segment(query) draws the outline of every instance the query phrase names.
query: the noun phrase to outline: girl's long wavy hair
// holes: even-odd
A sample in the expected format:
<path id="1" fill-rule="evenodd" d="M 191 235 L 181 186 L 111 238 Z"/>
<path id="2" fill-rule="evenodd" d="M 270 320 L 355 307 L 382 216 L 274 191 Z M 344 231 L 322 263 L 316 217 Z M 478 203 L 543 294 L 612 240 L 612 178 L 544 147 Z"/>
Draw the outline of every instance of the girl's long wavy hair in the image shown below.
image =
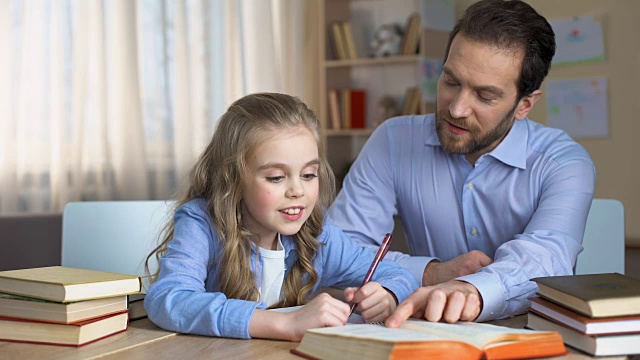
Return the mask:
<path id="1" fill-rule="evenodd" d="M 302 305 L 317 279 L 317 274 L 312 264 L 319 247 L 318 237 L 321 232 L 324 219 L 324 209 L 328 208 L 335 195 L 335 179 L 327 161 L 320 136 L 320 125 L 317 117 L 300 99 L 288 95 L 273 93 L 258 93 L 246 96 L 234 102 L 220 119 L 211 141 L 190 172 L 189 187 L 176 205 L 176 209 L 193 199 L 206 198 L 208 211 L 216 230 L 222 250 L 217 262 L 221 291 L 229 298 L 258 301 L 259 291 L 250 268 L 251 240 L 258 238 L 245 227 L 241 210 L 242 196 L 247 175 L 247 158 L 259 145 L 277 133 L 290 130 L 297 130 L 303 127 L 309 130 L 315 138 L 318 146 L 320 164 L 318 173 L 319 183 L 319 198 L 309 218 L 294 236 L 299 256 L 284 282 L 284 299 L 271 307 Z M 162 241 L 146 258 L 146 268 L 149 273 L 149 261 L 154 255 L 157 260 L 167 252 L 167 246 L 174 234 L 174 226 L 172 218 L 164 228 Z M 152 282 L 157 279 L 158 272 L 150 275 Z"/>

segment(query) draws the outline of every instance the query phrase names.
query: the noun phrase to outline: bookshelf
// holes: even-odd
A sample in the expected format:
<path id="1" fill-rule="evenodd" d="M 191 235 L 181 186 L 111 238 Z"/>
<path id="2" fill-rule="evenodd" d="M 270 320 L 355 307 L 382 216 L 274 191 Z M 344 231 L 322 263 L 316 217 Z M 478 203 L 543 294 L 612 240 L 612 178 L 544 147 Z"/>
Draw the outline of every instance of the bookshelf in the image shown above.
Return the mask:
<path id="1" fill-rule="evenodd" d="M 350 164 L 355 158 L 381 118 L 378 102 L 383 97 L 388 96 L 394 100 L 401 114 L 404 98 L 408 87 L 418 87 L 421 55 L 425 52 L 394 55 L 382 57 L 371 57 L 369 45 L 376 29 L 385 24 L 395 23 L 405 28 L 411 15 L 420 12 L 420 0 L 321 0 L 319 8 L 319 72 L 317 112 L 322 124 L 322 134 L 326 146 L 328 159 L 340 184 Z M 344 112 L 355 113 L 343 107 L 344 99 L 338 95 L 328 95 L 330 91 L 342 92 L 342 89 L 354 89 L 365 92 L 365 129 L 355 129 L 345 124 Z M 352 50 L 348 51 L 348 41 L 344 39 L 341 52 L 335 42 L 336 24 L 346 24 L 350 27 Z M 426 112 L 432 107 L 420 101 L 418 106 L 420 114 Z M 337 107 L 340 111 L 340 129 L 336 128 L 335 113 Z M 438 52 L 438 59 L 445 53 L 443 49 Z M 420 29 L 420 36 L 424 38 L 424 30 Z M 420 41 L 420 49 L 424 48 L 424 41 Z M 438 44 L 441 46 L 444 33 Z M 348 56 L 355 52 L 357 57 Z M 338 97 L 340 104 L 335 106 Z"/>

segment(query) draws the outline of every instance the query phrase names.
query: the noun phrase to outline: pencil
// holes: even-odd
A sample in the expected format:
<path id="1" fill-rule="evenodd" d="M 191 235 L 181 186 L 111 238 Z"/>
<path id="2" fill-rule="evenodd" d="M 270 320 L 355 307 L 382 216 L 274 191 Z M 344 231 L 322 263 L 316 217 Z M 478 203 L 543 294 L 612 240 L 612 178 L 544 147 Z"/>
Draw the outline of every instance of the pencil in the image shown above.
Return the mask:
<path id="1" fill-rule="evenodd" d="M 371 279 L 378 265 L 382 260 L 388 251 L 390 247 L 392 240 L 392 235 L 389 233 L 387 233 L 384 238 L 374 258 L 370 267 L 365 276 L 361 285 L 361 287 L 368 283 Z M 356 308 L 357 303 L 352 303 L 350 310 L 350 316 Z"/>

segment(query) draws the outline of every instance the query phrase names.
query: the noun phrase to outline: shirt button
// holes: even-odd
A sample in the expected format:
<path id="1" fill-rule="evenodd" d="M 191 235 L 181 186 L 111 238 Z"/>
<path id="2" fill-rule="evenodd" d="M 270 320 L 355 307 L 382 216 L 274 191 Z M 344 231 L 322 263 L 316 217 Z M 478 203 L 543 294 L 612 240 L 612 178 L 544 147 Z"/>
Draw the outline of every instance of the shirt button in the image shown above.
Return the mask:
<path id="1" fill-rule="evenodd" d="M 468 183 L 467 186 L 468 189 L 471 190 L 474 188 L 474 187 L 473 183 Z"/>
<path id="2" fill-rule="evenodd" d="M 474 236 L 476 236 L 478 233 L 477 229 L 474 227 L 473 229 L 472 227 L 471 234 Z"/>

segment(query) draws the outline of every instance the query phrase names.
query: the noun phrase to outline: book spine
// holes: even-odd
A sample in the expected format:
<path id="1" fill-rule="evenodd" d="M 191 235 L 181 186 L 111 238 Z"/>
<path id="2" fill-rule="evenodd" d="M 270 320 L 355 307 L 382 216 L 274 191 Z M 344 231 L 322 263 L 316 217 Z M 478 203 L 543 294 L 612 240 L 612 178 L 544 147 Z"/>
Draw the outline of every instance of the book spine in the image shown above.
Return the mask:
<path id="1" fill-rule="evenodd" d="M 351 89 L 351 128 L 356 129 L 362 129 L 366 128 L 366 92 L 363 90 L 357 89 Z"/>

